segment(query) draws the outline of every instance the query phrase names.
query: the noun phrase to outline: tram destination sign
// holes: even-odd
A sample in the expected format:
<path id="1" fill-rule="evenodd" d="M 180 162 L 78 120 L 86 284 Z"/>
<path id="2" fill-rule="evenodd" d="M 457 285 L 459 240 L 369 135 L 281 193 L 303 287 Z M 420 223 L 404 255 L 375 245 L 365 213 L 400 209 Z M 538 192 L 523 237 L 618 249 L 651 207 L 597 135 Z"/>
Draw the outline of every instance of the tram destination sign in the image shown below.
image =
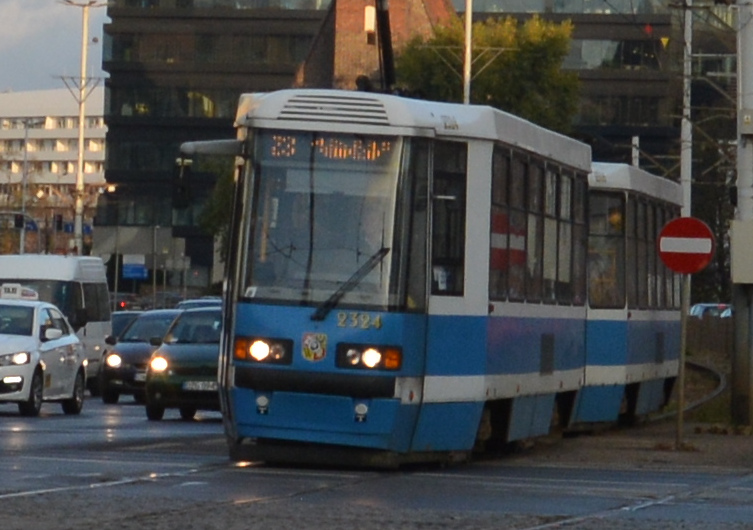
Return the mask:
<path id="1" fill-rule="evenodd" d="M 715 241 L 714 236 L 707 224 L 697 218 L 689 217 L 681 217 L 668 222 L 660 232 L 657 244 L 659 255 L 665 265 L 674 272 L 685 274 L 693 274 L 701 271 L 710 263 L 715 249 Z"/>

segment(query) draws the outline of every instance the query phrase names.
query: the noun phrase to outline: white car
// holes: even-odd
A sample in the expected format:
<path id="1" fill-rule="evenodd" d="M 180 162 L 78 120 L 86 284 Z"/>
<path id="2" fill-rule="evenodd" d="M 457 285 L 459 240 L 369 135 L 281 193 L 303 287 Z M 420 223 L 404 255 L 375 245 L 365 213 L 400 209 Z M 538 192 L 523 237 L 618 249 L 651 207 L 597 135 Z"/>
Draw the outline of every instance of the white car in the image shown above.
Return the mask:
<path id="1" fill-rule="evenodd" d="M 43 401 L 56 401 L 61 403 L 65 414 L 78 414 L 83 406 L 86 376 L 86 365 L 84 349 L 74 331 L 60 310 L 52 304 L 27 298 L 33 298 L 33 293 L 21 292 L 4 284 L 0 289 L 0 402 L 17 402 L 21 416 L 38 416 Z"/>

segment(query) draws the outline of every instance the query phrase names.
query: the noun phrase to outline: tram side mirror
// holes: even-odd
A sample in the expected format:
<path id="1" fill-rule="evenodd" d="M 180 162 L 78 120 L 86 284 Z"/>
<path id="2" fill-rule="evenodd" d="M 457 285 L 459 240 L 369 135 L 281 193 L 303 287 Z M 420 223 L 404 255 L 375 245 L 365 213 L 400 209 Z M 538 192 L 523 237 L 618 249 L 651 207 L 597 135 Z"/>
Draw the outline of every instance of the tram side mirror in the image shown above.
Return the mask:
<path id="1" fill-rule="evenodd" d="M 181 157 L 176 159 L 174 168 L 172 188 L 173 196 L 172 198 L 173 208 L 180 209 L 184 209 L 190 206 L 192 197 L 191 184 L 191 177 L 193 160 Z"/>

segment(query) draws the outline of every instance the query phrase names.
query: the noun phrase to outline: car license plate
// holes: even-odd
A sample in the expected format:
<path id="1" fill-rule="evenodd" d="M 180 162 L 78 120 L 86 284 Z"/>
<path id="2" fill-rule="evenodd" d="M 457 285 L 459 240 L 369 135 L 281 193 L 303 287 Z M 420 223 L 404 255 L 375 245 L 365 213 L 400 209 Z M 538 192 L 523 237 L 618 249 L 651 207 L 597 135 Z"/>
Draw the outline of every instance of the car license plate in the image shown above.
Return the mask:
<path id="1" fill-rule="evenodd" d="M 136 372 L 134 376 L 134 381 L 137 382 L 145 382 L 146 380 L 146 372 Z"/>
<path id="2" fill-rule="evenodd" d="M 192 391 L 218 391 L 217 381 L 185 381 L 182 386 L 183 390 Z"/>

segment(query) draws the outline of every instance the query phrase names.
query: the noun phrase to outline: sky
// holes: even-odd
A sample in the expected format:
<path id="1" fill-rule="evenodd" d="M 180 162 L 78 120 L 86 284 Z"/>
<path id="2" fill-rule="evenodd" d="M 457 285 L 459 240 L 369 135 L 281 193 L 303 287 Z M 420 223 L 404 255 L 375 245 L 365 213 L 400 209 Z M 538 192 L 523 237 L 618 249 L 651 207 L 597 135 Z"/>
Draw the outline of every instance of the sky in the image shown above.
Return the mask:
<path id="1" fill-rule="evenodd" d="M 64 77 L 71 77 L 76 79 L 80 78 L 83 8 L 65 5 L 61 0 L 0 0 L 0 18 L 2 29 L 0 33 L 0 93 L 65 88 Z M 87 77 L 104 78 L 106 74 L 101 71 L 103 26 L 109 19 L 106 15 L 106 7 L 91 7 L 89 11 Z M 72 0 L 77 4 L 85 4 L 88 0 Z"/>

